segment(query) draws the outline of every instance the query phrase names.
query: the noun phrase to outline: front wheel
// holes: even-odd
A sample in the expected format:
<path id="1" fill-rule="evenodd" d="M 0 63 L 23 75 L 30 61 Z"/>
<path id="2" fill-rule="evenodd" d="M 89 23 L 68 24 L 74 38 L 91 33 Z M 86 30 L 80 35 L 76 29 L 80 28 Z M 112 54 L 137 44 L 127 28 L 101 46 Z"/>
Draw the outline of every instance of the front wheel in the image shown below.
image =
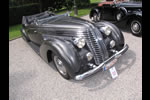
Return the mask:
<path id="1" fill-rule="evenodd" d="M 119 10 L 116 14 L 115 19 L 116 17 L 116 21 L 119 21 L 123 18 L 124 14 L 120 11 Z"/>
<path id="2" fill-rule="evenodd" d="M 130 29 L 133 35 L 137 36 L 141 36 L 142 32 L 142 25 L 140 20 L 136 19 L 135 19 L 131 21 L 130 25 Z"/>
<path id="3" fill-rule="evenodd" d="M 54 64 L 57 70 L 61 76 L 68 80 L 69 78 L 70 80 L 70 77 L 67 70 L 65 65 L 62 59 L 58 56 L 54 54 L 52 56 Z"/>
<path id="4" fill-rule="evenodd" d="M 98 13 L 94 12 L 96 13 L 93 13 L 92 21 L 97 22 L 99 22 L 101 19 L 101 13 L 100 12 Z"/>

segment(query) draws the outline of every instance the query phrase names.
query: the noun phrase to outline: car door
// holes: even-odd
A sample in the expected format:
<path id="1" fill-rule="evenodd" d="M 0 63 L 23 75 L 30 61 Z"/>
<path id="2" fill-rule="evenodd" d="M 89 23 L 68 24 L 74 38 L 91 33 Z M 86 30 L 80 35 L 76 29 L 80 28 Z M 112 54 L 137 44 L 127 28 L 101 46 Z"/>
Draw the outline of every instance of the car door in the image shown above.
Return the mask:
<path id="1" fill-rule="evenodd" d="M 115 4 L 104 4 L 102 8 L 103 9 L 102 14 L 102 19 L 107 20 L 114 20 L 114 16 L 115 8 L 116 10 Z"/>
<path id="2" fill-rule="evenodd" d="M 39 31 L 40 28 L 39 28 L 35 26 L 31 26 L 28 30 L 28 32 L 27 32 L 29 37 L 31 41 L 32 42 L 38 45 L 41 45 L 42 41 L 43 43 L 43 38 L 41 33 Z"/>

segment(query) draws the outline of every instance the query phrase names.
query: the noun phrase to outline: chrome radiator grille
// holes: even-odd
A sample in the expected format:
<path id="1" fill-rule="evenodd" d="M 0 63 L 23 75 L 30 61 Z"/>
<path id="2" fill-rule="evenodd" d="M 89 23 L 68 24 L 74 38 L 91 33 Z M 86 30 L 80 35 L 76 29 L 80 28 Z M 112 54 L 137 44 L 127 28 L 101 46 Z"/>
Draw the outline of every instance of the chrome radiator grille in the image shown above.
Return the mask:
<path id="1" fill-rule="evenodd" d="M 104 53 L 103 55 L 102 49 L 98 41 L 98 39 L 96 39 L 95 33 L 91 31 L 89 31 L 87 35 L 89 35 L 85 38 L 87 38 L 87 44 L 90 50 L 94 55 L 94 59 L 96 64 L 98 65 L 104 61 Z"/>

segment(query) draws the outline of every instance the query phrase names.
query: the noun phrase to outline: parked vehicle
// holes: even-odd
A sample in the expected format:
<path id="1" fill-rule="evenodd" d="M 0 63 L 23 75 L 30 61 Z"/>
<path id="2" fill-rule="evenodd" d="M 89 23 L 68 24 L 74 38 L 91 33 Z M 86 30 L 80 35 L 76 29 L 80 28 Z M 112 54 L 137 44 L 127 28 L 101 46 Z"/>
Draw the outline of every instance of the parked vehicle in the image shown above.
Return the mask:
<path id="1" fill-rule="evenodd" d="M 120 56 L 124 54 L 127 50 L 129 45 L 125 44 L 124 37 L 121 31 L 114 25 L 108 22 L 93 23 L 79 18 L 69 16 L 69 13 L 58 15 L 53 14 L 46 12 L 42 13 L 29 16 L 23 16 L 22 23 L 23 27 L 21 31 L 22 33 L 23 38 L 42 58 L 45 62 L 49 63 L 53 61 L 57 70 L 60 74 L 62 76 L 66 79 L 70 79 L 71 78 L 77 80 L 81 80 L 88 76 L 89 76 L 95 73 L 101 69 L 108 68 L 112 67 Z"/>
<path id="2" fill-rule="evenodd" d="M 126 25 L 130 26 L 130 29 L 133 35 L 140 36 L 142 35 L 142 3 L 140 2 L 134 2 L 132 1 L 128 2 L 124 0 L 108 0 L 105 2 L 99 3 L 97 7 L 92 8 L 92 9 L 89 16 L 94 22 L 98 22 L 102 20 L 113 21 L 117 21 L 114 23 L 118 22 L 117 23 L 124 21 Z"/>

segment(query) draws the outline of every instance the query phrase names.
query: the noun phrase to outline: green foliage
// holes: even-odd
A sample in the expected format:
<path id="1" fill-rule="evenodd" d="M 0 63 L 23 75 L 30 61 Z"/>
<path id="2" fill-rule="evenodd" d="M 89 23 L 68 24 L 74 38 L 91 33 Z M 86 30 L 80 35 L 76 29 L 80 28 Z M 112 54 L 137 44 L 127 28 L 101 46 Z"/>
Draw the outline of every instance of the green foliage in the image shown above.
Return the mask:
<path id="1" fill-rule="evenodd" d="M 73 0 L 65 0 L 64 6 L 67 10 L 71 10 L 73 6 Z"/>
<path id="2" fill-rule="evenodd" d="M 40 0 L 9 0 L 9 7 L 11 7 L 23 5 L 28 4 L 36 3 Z"/>
<path id="3" fill-rule="evenodd" d="M 90 0 L 76 0 L 76 3 L 78 8 L 83 8 L 91 6 L 90 5 Z"/>
<path id="4" fill-rule="evenodd" d="M 61 9 L 65 3 L 65 0 L 40 0 L 41 10 L 41 11 L 45 11 L 49 9 L 49 10 L 54 11 Z"/>
<path id="5" fill-rule="evenodd" d="M 86 8 L 90 6 L 90 0 L 74 0 L 76 1 L 72 0 L 65 0 L 64 7 L 69 10 L 73 9 L 75 3 L 78 9 L 82 8 Z"/>
<path id="6" fill-rule="evenodd" d="M 74 0 L 41 0 L 42 11 L 44 11 L 48 9 L 49 7 L 49 10 L 53 11 L 57 11 L 64 7 L 65 8 L 68 10 L 71 10 L 73 8 L 74 4 Z M 76 5 L 78 8 L 82 8 L 89 7 L 90 3 L 90 0 L 75 0 Z"/>
<path id="7" fill-rule="evenodd" d="M 41 12 L 40 11 L 44 12 L 43 11 L 49 10 L 48 9 L 52 11 L 57 11 L 63 8 L 67 9 L 68 10 L 72 10 L 72 9 L 74 5 L 74 0 L 9 0 L 9 3 L 14 5 L 18 5 L 20 6 L 15 6 L 9 7 L 9 25 L 12 25 L 21 23 L 22 17 L 22 16 L 31 15 L 37 13 Z M 90 6 L 90 0 L 75 0 L 77 8 L 79 9 L 81 8 L 85 8 Z M 32 2 L 38 2 L 36 3 L 30 3 Z M 26 4 L 29 3 L 31 4 Z M 26 5 L 21 5 L 24 4 Z"/>
<path id="8" fill-rule="evenodd" d="M 34 13 L 39 13 L 39 4 L 35 3 L 33 4 L 28 4 L 26 5 L 13 7 L 9 7 L 9 25 L 12 25 L 21 23 L 22 19 L 22 16 L 36 14 Z"/>

